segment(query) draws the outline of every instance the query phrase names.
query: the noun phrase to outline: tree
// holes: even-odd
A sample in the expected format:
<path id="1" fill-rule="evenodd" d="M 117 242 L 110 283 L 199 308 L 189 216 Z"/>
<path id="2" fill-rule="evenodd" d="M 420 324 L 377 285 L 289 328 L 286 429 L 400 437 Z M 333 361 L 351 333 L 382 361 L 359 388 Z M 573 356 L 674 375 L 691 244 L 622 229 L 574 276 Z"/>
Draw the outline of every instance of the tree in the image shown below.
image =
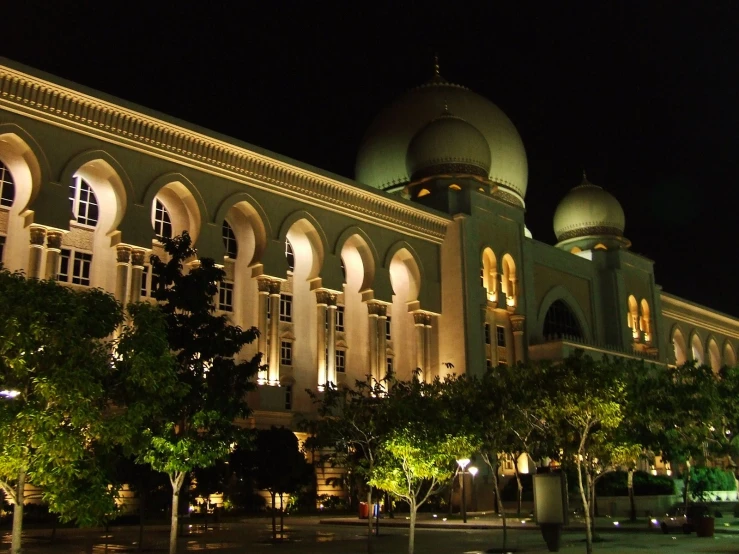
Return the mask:
<path id="1" fill-rule="evenodd" d="M 390 377 L 378 382 L 369 375 L 365 381 L 357 380 L 354 388 L 342 386 L 336 387 L 328 387 L 321 393 L 308 392 L 318 407 L 318 419 L 307 423 L 304 427 L 311 427 L 312 435 L 308 442 L 309 447 L 329 450 L 328 461 L 336 466 L 345 468 L 350 474 L 359 478 L 367 490 L 367 506 L 373 506 L 372 487 L 369 483 L 379 454 L 381 440 L 387 435 L 393 424 L 387 409 L 388 404 L 384 397 Z M 368 541 L 372 536 L 372 518 L 368 517 Z"/>
<path id="2" fill-rule="evenodd" d="M 531 448 L 541 441 L 541 427 L 536 416 L 537 388 L 531 381 L 531 370 L 523 366 L 508 367 L 504 365 L 489 369 L 480 377 L 466 375 L 445 381 L 444 396 L 450 404 L 450 410 L 466 433 L 476 437 L 480 444 L 479 454 L 492 473 L 497 506 L 496 510 L 501 514 L 503 525 L 503 549 L 507 548 L 507 518 L 502 503 L 498 474 L 501 460 L 506 454 L 516 461 L 521 454 L 529 454 Z M 519 495 L 519 512 L 521 503 L 522 485 L 516 466 L 516 473 Z"/>
<path id="3" fill-rule="evenodd" d="M 44 502 L 65 521 L 73 520 L 82 525 L 98 524 L 115 512 L 115 488 L 111 487 L 107 467 L 101 462 L 114 446 L 129 446 L 141 425 L 158 405 L 155 397 L 159 391 L 166 395 L 172 367 L 160 316 L 156 310 L 144 306 L 131 308 L 130 323 L 123 328 L 117 341 L 111 336 L 123 321 L 123 310 L 112 296 L 98 289 L 79 291 L 61 286 L 55 282 L 26 279 L 22 274 L 0 271 L 0 306 L 4 315 L 0 320 L 0 389 L 18 394 L 12 399 L 0 398 L 0 487 L 15 504 L 11 553 L 20 552 L 23 515 L 24 486 L 27 481 L 42 489 Z M 135 391 L 143 392 L 139 398 L 134 398 Z"/>
<path id="4" fill-rule="evenodd" d="M 237 421 L 250 413 L 244 395 L 254 387 L 252 379 L 259 369 L 261 353 L 246 361 L 234 360 L 245 345 L 256 339 L 258 332 L 255 328 L 245 330 L 230 324 L 225 315 L 216 315 L 214 297 L 226 275 L 212 259 L 204 258 L 192 264 L 187 273 L 183 265 L 197 256 L 188 233 L 184 231 L 181 236 L 162 240 L 169 259 L 165 262 L 155 255 L 151 257 L 152 270 L 159 280 L 154 295 L 165 317 L 169 348 L 174 353 L 178 383 L 184 391 L 181 401 L 172 406 L 148 434 L 149 444 L 143 457 L 155 470 L 168 474 L 172 487 L 172 514 L 170 536 L 170 553 L 175 554 L 177 547 L 178 507 L 180 491 L 188 473 L 197 467 L 207 467 L 228 456 L 232 444 L 244 439 Z"/>
<path id="5" fill-rule="evenodd" d="M 588 554 L 592 554 L 592 498 L 589 494 L 593 487 L 593 473 L 590 469 L 595 457 L 594 451 L 603 452 L 606 445 L 611 443 L 613 431 L 618 428 L 623 419 L 622 406 L 626 401 L 624 370 L 621 362 L 608 359 L 595 361 L 581 351 L 577 351 L 561 362 L 541 365 L 539 377 L 544 395 L 542 405 L 542 418 L 548 422 L 548 430 L 553 433 L 563 453 L 563 463 L 568 464 L 574 462 L 578 478 L 578 486 L 583 506 L 586 525 L 586 549 Z"/>
<path id="6" fill-rule="evenodd" d="M 410 509 L 409 554 L 414 552 L 416 518 L 418 510 L 453 477 L 456 459 L 469 456 L 479 447 L 474 437 L 460 433 L 451 414 L 445 410 L 441 398 L 442 384 L 438 379 L 430 384 L 420 383 L 416 373 L 410 382 L 394 381 L 384 401 L 389 404 L 388 408 L 395 418 L 397 427 L 382 439 L 379 458 L 373 470 L 369 484 L 386 491 L 392 496 L 408 503 Z"/>
<path id="7" fill-rule="evenodd" d="M 273 539 L 277 540 L 276 517 L 276 497 L 280 496 L 280 533 L 284 528 L 283 521 L 284 511 L 283 494 L 295 494 L 303 487 L 308 485 L 313 477 L 313 467 L 307 461 L 303 453 L 300 449 L 298 439 L 292 431 L 285 427 L 273 427 L 269 429 L 257 431 L 254 450 L 251 454 L 254 478 L 258 487 L 269 492 L 271 497 Z"/>
<path id="8" fill-rule="evenodd" d="M 690 362 L 674 368 L 655 367 L 633 377 L 637 389 L 649 393 L 631 397 L 640 419 L 633 422 L 637 435 L 643 437 L 647 448 L 658 453 L 675 468 L 684 466 L 683 476 L 685 481 L 684 502 L 688 503 L 690 487 L 690 468 L 694 462 L 704 460 L 708 454 L 708 446 L 715 437 L 715 430 L 722 427 L 717 381 L 710 367 Z"/>
<path id="9" fill-rule="evenodd" d="M 734 475 L 735 487 L 739 494 L 739 404 L 736 400 L 739 396 L 739 366 L 730 367 L 724 366 L 719 373 L 719 380 L 717 384 L 717 391 L 718 412 L 719 416 L 716 420 L 718 424 L 712 434 L 712 439 L 711 443 L 712 449 L 716 454 L 725 458 Z"/>

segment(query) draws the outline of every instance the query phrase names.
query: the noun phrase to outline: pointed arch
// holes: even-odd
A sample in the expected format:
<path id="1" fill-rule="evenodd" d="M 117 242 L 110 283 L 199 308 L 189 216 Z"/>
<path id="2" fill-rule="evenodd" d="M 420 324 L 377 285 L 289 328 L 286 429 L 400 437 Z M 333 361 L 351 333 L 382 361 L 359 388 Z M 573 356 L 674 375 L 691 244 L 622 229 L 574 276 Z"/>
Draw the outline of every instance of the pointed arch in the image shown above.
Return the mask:
<path id="1" fill-rule="evenodd" d="M 359 292 L 367 291 L 371 289 L 373 284 L 378 260 L 378 255 L 375 247 L 368 234 L 357 226 L 352 226 L 345 229 L 337 239 L 333 253 L 341 258 L 347 273 L 351 271 L 353 263 L 350 258 L 354 257 L 353 252 L 362 266 L 362 270 L 363 274 Z"/>
<path id="2" fill-rule="evenodd" d="M 69 160 L 59 175 L 59 183 L 68 188 L 76 177 L 80 177 L 91 186 L 100 206 L 100 229 L 107 234 L 117 229 L 125 215 L 129 200 L 134 197 L 132 182 L 121 164 L 112 156 L 104 150 L 90 150 L 78 154 Z"/>
<path id="3" fill-rule="evenodd" d="M 385 257 L 384 266 L 390 273 L 391 288 L 394 294 L 398 294 L 398 289 L 401 279 L 407 279 L 408 286 L 407 301 L 412 302 L 418 300 L 424 277 L 424 271 L 418 255 L 409 243 L 405 241 L 398 241 L 391 246 L 388 250 Z M 407 277 L 402 276 L 401 268 L 405 268 Z"/>
<path id="4" fill-rule="evenodd" d="M 278 238 L 282 244 L 289 240 L 294 252 L 296 266 L 304 264 L 310 255 L 307 273 L 307 279 L 312 280 L 317 278 L 320 274 L 328 244 L 322 227 L 315 217 L 305 210 L 294 211 L 284 219 L 280 227 Z"/>
<path id="5" fill-rule="evenodd" d="M 704 348 L 701 339 L 696 330 L 691 331 L 690 345 L 692 358 L 691 359 L 702 365 L 705 363 Z"/>
<path id="6" fill-rule="evenodd" d="M 723 364 L 721 354 L 717 342 L 713 336 L 709 336 L 706 342 L 705 348 L 706 356 L 706 363 L 710 366 L 714 373 L 718 373 Z"/>
<path id="7" fill-rule="evenodd" d="M 42 186 L 51 180 L 51 172 L 48 160 L 43 150 L 33 137 L 21 127 L 13 123 L 0 123 L 0 157 L 13 175 L 17 186 L 21 191 L 16 191 L 18 213 L 23 214 L 35 200 Z"/>
<path id="8" fill-rule="evenodd" d="M 254 249 L 248 264 L 251 266 L 262 261 L 262 257 L 267 245 L 267 237 L 272 236 L 272 227 L 268 216 L 262 206 L 250 195 L 246 193 L 238 193 L 228 196 L 218 207 L 211 222 L 216 225 L 221 225 L 229 216 L 243 220 L 239 222 L 231 222 L 237 235 L 242 234 L 246 231 L 253 233 Z"/>
<path id="9" fill-rule="evenodd" d="M 502 258 L 502 268 L 501 293 L 505 299 L 505 305 L 511 307 L 515 307 L 517 303 L 517 278 L 516 265 L 513 256 L 509 253 L 505 253 Z"/>
<path id="10" fill-rule="evenodd" d="M 552 305 L 559 300 L 565 303 L 566 305 L 573 314 L 578 322 L 582 333 L 582 338 L 588 341 L 592 340 L 591 331 L 585 314 L 577 301 L 571 293 L 563 285 L 556 285 L 548 291 L 540 303 L 537 318 L 539 333 L 540 337 L 545 337 L 544 328 L 547 313 Z"/>
<path id="11" fill-rule="evenodd" d="M 676 323 L 672 328 L 670 334 L 674 357 L 676 365 L 682 365 L 688 361 L 688 350 L 684 335 L 679 326 Z"/>
<path id="12" fill-rule="evenodd" d="M 178 172 L 172 172 L 160 176 L 150 183 L 144 192 L 141 202 L 148 209 L 154 210 L 155 199 L 159 199 L 172 216 L 173 220 L 174 234 L 179 234 L 184 230 L 188 230 L 195 244 L 200 233 L 202 222 L 208 220 L 208 211 L 202 196 L 190 179 Z"/>
<path id="13" fill-rule="evenodd" d="M 727 339 L 724 344 L 723 349 L 723 361 L 725 366 L 733 367 L 737 365 L 736 352 L 733 347 L 730 341 Z"/>
<path id="14" fill-rule="evenodd" d="M 498 277 L 498 268 L 497 259 L 493 250 L 488 246 L 483 249 L 481 257 L 482 259 L 482 284 L 486 291 L 487 300 L 493 301 L 497 301 Z"/>

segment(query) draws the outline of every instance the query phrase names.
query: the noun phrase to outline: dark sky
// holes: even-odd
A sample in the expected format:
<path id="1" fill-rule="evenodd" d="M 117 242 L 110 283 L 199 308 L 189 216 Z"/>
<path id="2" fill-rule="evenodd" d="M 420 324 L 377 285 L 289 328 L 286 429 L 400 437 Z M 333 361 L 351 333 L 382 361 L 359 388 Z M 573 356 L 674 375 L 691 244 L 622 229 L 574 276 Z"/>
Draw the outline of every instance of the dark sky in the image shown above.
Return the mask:
<path id="1" fill-rule="evenodd" d="M 736 204 L 739 169 L 739 3 L 732 1 L 643 1 L 638 2 L 536 3 L 505 2 L 450 3 L 442 8 L 431 2 L 395 2 L 392 9 L 382 3 L 342 2 L 208 2 L 195 7 L 185 2 L 116 3 L 112 2 L 15 2 L 3 8 L 0 55 L 352 178 L 355 155 L 363 134 L 375 114 L 402 92 L 431 78 L 433 53 L 438 52 L 442 75 L 489 98 L 506 112 L 519 130 L 528 153 L 527 223 L 535 238 L 553 244 L 552 219 L 558 200 L 579 181 L 583 167 L 592 181 L 615 194 L 626 212 L 626 231 L 635 251 L 656 261 L 656 278 L 666 291 L 738 316 L 739 300 L 735 286 L 737 255 Z"/>

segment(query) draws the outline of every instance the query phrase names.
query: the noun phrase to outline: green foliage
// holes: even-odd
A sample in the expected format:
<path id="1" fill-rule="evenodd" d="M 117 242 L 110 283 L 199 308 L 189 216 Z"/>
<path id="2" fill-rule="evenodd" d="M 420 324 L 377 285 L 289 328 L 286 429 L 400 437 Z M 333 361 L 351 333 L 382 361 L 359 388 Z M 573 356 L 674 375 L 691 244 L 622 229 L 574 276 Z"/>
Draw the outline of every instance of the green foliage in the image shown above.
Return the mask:
<path id="1" fill-rule="evenodd" d="M 208 467 L 227 456 L 232 444 L 243 436 L 236 420 L 250 414 L 244 395 L 253 388 L 252 378 L 258 370 L 260 355 L 244 362 L 234 360 L 243 347 L 257 337 L 257 329 L 245 330 L 230 324 L 225 316 L 215 314 L 214 297 L 226 274 L 211 259 L 203 258 L 186 273 L 183 266 L 197 255 L 186 231 L 181 236 L 163 241 L 169 259 L 165 262 L 153 255 L 151 259 L 153 273 L 159 279 L 154 295 L 164 316 L 168 346 L 175 356 L 176 384 L 181 396 L 178 402 L 169 405 L 165 415 L 147 429 L 148 446 L 142 458 L 155 469 L 168 474 L 173 484 L 180 483 L 182 475 L 197 467 Z"/>
<path id="2" fill-rule="evenodd" d="M 661 495 L 675 495 L 675 481 L 670 477 L 662 475 L 653 475 L 644 471 L 636 471 L 633 478 L 634 494 L 638 496 Z M 613 471 L 597 481 L 596 486 L 597 494 L 605 496 L 628 496 L 628 473 L 624 471 Z"/>
<path id="3" fill-rule="evenodd" d="M 251 462 L 253 475 L 258 488 L 279 494 L 281 493 L 294 494 L 311 483 L 313 478 L 313 467 L 307 461 L 300 449 L 298 439 L 292 431 L 286 428 L 273 426 L 269 429 L 257 431 L 254 450 L 247 455 Z"/>
<path id="4" fill-rule="evenodd" d="M 98 289 L 80 291 L 59 285 L 55 282 L 26 279 L 22 274 L 0 271 L 0 306 L 4 315 L 0 320 L 0 389 L 18 390 L 21 394 L 12 400 L 0 400 L 0 486 L 13 499 L 14 484 L 21 474 L 27 474 L 29 482 L 43 490 L 43 499 L 64 521 L 73 520 L 84 525 L 98 524 L 114 513 L 115 488 L 111 488 L 106 456 L 116 446 L 133 447 L 140 427 L 156 410 L 162 397 L 171 398 L 171 363 L 158 310 L 147 307 L 132 307 L 128 324 L 123 328 L 117 341 L 111 336 L 124 319 L 121 307 L 112 296 Z"/>
<path id="5" fill-rule="evenodd" d="M 691 489 L 693 496 L 702 500 L 706 500 L 707 493 L 714 491 L 732 491 L 736 489 L 733 473 L 714 467 L 691 467 L 690 471 Z"/>

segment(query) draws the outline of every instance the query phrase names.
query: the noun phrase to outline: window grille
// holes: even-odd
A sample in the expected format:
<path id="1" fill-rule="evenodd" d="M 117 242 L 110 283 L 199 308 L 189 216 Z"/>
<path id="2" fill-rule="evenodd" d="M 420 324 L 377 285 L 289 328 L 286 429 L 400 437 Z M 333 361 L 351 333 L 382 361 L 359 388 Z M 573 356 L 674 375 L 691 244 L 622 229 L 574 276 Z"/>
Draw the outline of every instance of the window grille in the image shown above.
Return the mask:
<path id="1" fill-rule="evenodd" d="M 15 195 L 15 184 L 12 175 L 6 165 L 0 160 L 0 206 L 11 207 L 13 203 Z"/>
<path id="2" fill-rule="evenodd" d="M 171 219 L 169 212 L 162 202 L 158 199 L 155 200 L 154 219 L 154 228 L 156 236 L 160 239 L 164 238 L 171 239 L 173 234 Z"/>
<path id="3" fill-rule="evenodd" d="M 222 227 L 222 236 L 227 256 L 232 259 L 236 259 L 238 254 L 238 250 L 237 241 L 233 230 L 228 221 L 224 220 Z"/>

